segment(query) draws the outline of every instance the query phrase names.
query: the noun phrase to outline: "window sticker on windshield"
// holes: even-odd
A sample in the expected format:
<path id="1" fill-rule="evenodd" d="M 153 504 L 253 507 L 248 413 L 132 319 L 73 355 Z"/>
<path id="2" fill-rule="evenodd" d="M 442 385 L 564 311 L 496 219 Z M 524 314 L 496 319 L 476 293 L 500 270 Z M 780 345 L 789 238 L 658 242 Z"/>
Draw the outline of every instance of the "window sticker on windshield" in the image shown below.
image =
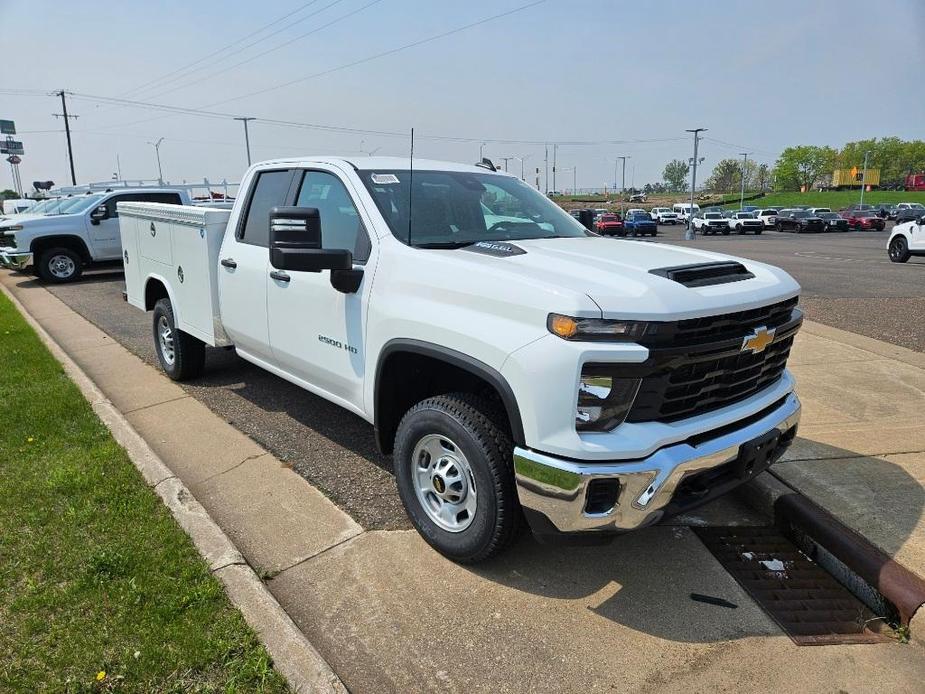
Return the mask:
<path id="1" fill-rule="evenodd" d="M 372 174 L 371 179 L 373 183 L 379 185 L 392 184 L 396 184 L 400 183 L 399 179 L 393 174 Z"/>

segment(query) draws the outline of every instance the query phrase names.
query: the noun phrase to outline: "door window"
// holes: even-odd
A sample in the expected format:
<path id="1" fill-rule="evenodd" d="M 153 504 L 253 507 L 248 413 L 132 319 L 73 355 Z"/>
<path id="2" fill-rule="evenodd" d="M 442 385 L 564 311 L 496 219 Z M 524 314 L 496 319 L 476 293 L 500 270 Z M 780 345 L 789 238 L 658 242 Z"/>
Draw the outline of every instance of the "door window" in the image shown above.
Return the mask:
<path id="1" fill-rule="evenodd" d="M 324 248 L 348 250 L 353 254 L 353 259 L 360 264 L 369 259 L 371 247 L 370 240 L 351 197 L 343 183 L 336 175 L 321 171 L 306 171 L 302 180 L 296 204 L 299 207 L 317 208 L 320 216 Z"/>
<path id="2" fill-rule="evenodd" d="M 244 223 L 240 228 L 238 239 L 244 243 L 265 247 L 269 247 L 269 212 L 273 207 L 284 206 L 287 201 L 292 175 L 290 169 L 280 171 L 265 171 L 259 174 L 249 201 Z"/>
<path id="3" fill-rule="evenodd" d="M 181 205 L 182 203 L 179 194 L 162 192 L 156 193 L 129 193 L 116 195 L 108 199 L 105 203 L 107 207 L 109 218 L 118 218 L 117 202 L 150 202 L 174 204 Z"/>

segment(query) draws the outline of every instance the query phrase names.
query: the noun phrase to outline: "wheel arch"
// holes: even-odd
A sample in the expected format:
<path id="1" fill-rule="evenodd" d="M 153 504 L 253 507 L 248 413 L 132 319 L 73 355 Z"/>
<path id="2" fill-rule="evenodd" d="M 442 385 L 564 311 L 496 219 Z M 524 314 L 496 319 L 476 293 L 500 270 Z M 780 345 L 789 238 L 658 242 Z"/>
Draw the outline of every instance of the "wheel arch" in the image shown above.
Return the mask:
<path id="1" fill-rule="evenodd" d="M 33 239 L 30 244 L 30 251 L 33 254 L 34 262 L 37 262 L 42 253 L 51 248 L 59 247 L 71 249 L 79 254 L 84 263 L 91 263 L 92 257 L 84 239 L 77 235 L 71 234 L 57 234 L 55 235 L 40 236 Z"/>
<path id="2" fill-rule="evenodd" d="M 481 384 L 495 395 L 506 413 L 511 436 L 515 444 L 524 445 L 524 434 L 521 414 L 513 390 L 504 377 L 492 367 L 471 356 L 443 346 L 415 339 L 397 338 L 386 343 L 381 350 L 376 368 L 374 387 L 374 422 L 377 445 L 384 454 L 392 451 L 395 432 L 404 413 L 416 402 L 427 397 L 449 391 L 439 386 L 451 383 L 457 383 L 476 393 Z M 408 376 L 408 367 L 415 370 L 414 376 L 423 375 L 424 379 L 415 379 L 411 388 L 408 380 L 397 378 L 398 373 Z"/>
<path id="3" fill-rule="evenodd" d="M 144 306 L 146 311 L 152 311 L 158 300 L 162 298 L 168 298 L 171 304 L 175 320 L 179 321 L 180 310 L 170 283 L 165 280 L 162 276 L 155 274 L 151 274 L 146 278 L 144 286 Z"/>

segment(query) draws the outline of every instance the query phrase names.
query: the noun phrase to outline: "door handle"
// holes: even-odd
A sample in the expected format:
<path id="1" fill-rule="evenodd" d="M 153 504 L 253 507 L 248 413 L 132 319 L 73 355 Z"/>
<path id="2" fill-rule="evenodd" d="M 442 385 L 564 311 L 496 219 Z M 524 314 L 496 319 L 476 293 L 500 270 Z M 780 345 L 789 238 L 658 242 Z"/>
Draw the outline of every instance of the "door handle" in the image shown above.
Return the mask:
<path id="1" fill-rule="evenodd" d="M 275 280 L 287 283 L 291 280 L 290 276 L 286 273 L 282 271 L 275 270 L 270 273 L 270 277 Z"/>
<path id="2" fill-rule="evenodd" d="M 235 269 L 237 265 L 236 261 L 231 258 L 225 258 L 220 261 L 221 265 L 226 268 Z"/>

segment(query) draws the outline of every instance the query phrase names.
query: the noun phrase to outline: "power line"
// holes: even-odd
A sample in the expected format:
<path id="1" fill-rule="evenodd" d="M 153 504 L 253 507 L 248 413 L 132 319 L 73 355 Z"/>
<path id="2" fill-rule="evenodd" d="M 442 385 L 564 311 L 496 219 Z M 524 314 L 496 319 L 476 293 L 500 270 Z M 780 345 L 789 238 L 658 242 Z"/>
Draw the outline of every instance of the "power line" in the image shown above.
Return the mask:
<path id="1" fill-rule="evenodd" d="M 383 0 L 373 0 L 368 3 L 307 32 L 286 41 L 274 47 L 226 67 L 184 84 L 173 87 L 165 91 L 157 93 L 148 98 L 157 98 L 189 87 L 214 78 L 219 75 L 223 74 L 283 48 L 353 16 L 382 1 Z M 337 4 L 344 0 L 335 0 L 329 4 L 304 19 L 309 18 Z M 243 50 L 255 44 L 249 44 Z"/>
<path id="2" fill-rule="evenodd" d="M 456 28 L 385 51 L 348 63 L 300 78 L 252 92 L 209 104 L 203 107 L 208 108 L 215 106 L 281 89 L 292 85 L 356 66 L 440 39 L 525 10 L 546 2 L 546 0 L 534 0 L 534 1 L 517 7 L 510 10 L 487 17 Z"/>
<path id="3" fill-rule="evenodd" d="M 186 71 L 190 68 L 214 57 L 279 23 L 298 13 L 317 2 L 319 0 L 311 0 L 292 11 L 254 31 L 216 50 L 201 58 L 135 87 L 121 94 L 121 96 L 126 96 L 135 92 L 144 91 L 152 85 Z M 280 32 L 276 31 L 263 39 L 269 38 Z M 298 20 L 285 27 L 287 28 L 302 20 Z"/>

